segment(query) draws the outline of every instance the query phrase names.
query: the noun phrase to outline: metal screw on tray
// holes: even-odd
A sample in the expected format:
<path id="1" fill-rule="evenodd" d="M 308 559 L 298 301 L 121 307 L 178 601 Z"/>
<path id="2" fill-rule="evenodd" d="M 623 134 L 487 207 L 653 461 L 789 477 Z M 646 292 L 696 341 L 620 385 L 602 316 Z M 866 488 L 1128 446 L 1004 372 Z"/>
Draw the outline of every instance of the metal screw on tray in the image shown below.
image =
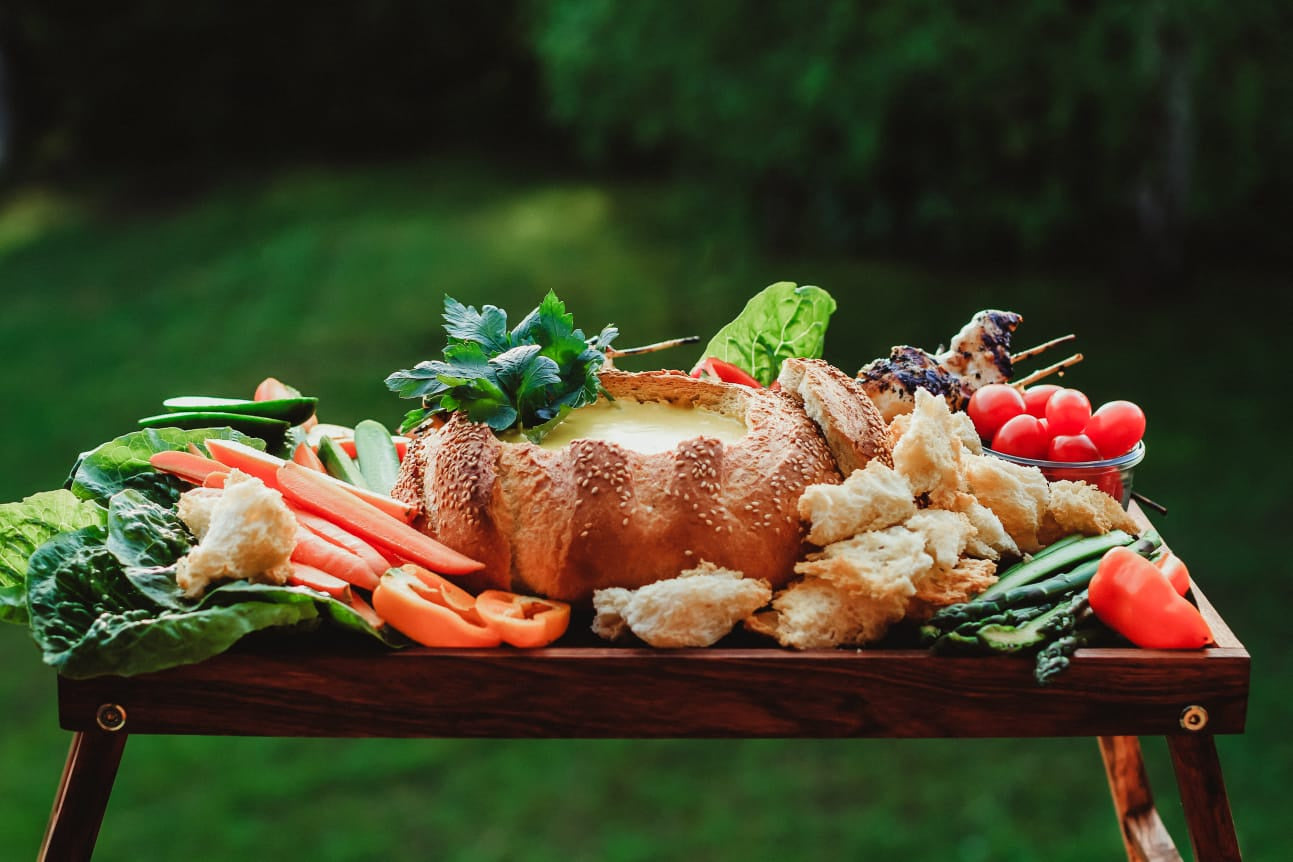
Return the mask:
<path id="1" fill-rule="evenodd" d="M 1185 708 L 1182 713 L 1180 719 L 1180 725 L 1183 729 L 1194 732 L 1201 731 L 1207 725 L 1209 718 L 1207 710 L 1203 707 L 1198 705 L 1192 705 Z"/>
<path id="2" fill-rule="evenodd" d="M 110 732 L 116 732 L 122 730 L 126 723 L 127 714 L 125 708 L 117 704 L 106 703 L 99 706 L 96 713 L 96 722 L 101 729 Z"/>

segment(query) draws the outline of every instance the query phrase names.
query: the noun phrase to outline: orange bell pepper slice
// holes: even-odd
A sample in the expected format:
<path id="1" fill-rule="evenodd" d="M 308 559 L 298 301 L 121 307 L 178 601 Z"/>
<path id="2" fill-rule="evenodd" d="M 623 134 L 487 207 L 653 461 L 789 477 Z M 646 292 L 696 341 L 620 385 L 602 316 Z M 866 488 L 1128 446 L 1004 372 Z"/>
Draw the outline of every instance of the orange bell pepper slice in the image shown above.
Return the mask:
<path id="1" fill-rule="evenodd" d="M 513 646 L 524 648 L 540 647 L 551 643 L 563 635 L 568 628 L 570 617 L 570 605 L 561 602 L 522 595 L 500 590 L 485 590 L 476 597 L 475 606 L 481 617 L 499 631 L 503 641 Z"/>
<path id="2" fill-rule="evenodd" d="M 501 640 L 499 631 L 484 621 L 476 611 L 470 594 L 438 575 L 416 566 L 407 565 L 386 572 L 373 592 L 372 605 L 378 616 L 412 640 L 429 647 L 473 648 L 498 646 Z"/>

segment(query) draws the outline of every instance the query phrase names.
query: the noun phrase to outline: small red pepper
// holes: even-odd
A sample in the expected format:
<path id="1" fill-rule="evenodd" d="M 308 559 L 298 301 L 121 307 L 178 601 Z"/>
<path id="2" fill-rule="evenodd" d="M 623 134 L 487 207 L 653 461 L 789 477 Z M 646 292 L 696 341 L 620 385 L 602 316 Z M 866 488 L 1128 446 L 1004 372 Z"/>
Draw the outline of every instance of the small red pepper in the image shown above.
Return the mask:
<path id="1" fill-rule="evenodd" d="M 1152 561 L 1155 566 L 1169 581 L 1178 594 L 1184 596 L 1190 587 L 1188 569 L 1181 559 L 1169 551 Z"/>
<path id="2" fill-rule="evenodd" d="M 741 368 L 729 362 L 710 356 L 701 361 L 692 373 L 692 377 L 701 377 L 706 375 L 724 382 L 744 385 L 756 388 L 764 388 L 757 380 Z"/>
<path id="3" fill-rule="evenodd" d="M 1090 606 L 1101 621 L 1139 647 L 1155 649 L 1201 649 L 1213 641 L 1209 627 L 1196 607 L 1178 593 L 1169 580 L 1153 563 L 1126 547 L 1117 547 L 1106 553 L 1089 585 Z"/>

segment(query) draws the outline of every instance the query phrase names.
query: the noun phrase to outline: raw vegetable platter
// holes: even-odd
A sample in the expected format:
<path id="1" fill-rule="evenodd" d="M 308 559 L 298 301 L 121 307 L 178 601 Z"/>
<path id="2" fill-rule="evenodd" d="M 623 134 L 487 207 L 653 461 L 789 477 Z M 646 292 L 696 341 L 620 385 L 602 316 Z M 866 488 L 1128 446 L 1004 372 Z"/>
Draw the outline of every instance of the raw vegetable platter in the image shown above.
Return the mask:
<path id="1" fill-rule="evenodd" d="M 64 488 L 4 506 L 0 527 L 0 617 L 29 626 L 47 661 L 60 671 L 61 722 L 69 729 L 102 728 L 104 703 L 128 705 L 132 730 L 150 732 L 324 735 L 710 736 L 729 735 L 980 736 L 1174 732 L 1187 705 L 1205 705 L 1213 732 L 1243 730 L 1249 656 L 1187 575 L 1182 589 L 1207 636 L 1204 649 L 1143 649 L 1118 637 L 1088 638 L 1096 622 L 1084 595 L 1094 569 L 1036 614 L 990 616 L 1010 632 L 1027 631 L 1038 614 L 1064 621 L 1045 637 L 1068 640 L 1057 675 L 1038 687 L 1032 662 L 973 648 L 936 654 L 901 638 L 880 639 L 868 649 L 782 649 L 738 630 L 711 648 L 663 650 L 603 644 L 588 634 L 588 610 L 540 596 L 468 594 L 453 583 L 456 575 L 471 572 L 471 559 L 407 527 L 417 512 L 390 495 L 409 441 L 398 434 L 455 414 L 535 441 L 599 395 L 598 372 L 613 355 L 614 327 L 586 339 L 551 295 L 511 331 L 498 308 L 473 309 L 447 300 L 445 357 L 390 375 L 388 388 L 419 403 L 395 434 L 369 419 L 339 433 L 315 420 L 316 401 L 269 377 L 249 399 L 205 395 L 169 398 L 135 430 L 80 456 Z M 770 303 L 752 305 L 708 344 L 692 375 L 741 386 L 767 386 L 786 358 L 819 356 L 833 300 L 816 289 L 774 284 Z M 292 506 L 290 557 L 232 577 L 223 547 L 206 569 L 199 565 L 200 532 L 176 504 L 196 488 L 233 497 L 241 473 Z M 1132 508 L 1143 535 L 1153 532 L 1138 508 Z M 1141 553 L 1162 553 L 1156 541 Z"/>

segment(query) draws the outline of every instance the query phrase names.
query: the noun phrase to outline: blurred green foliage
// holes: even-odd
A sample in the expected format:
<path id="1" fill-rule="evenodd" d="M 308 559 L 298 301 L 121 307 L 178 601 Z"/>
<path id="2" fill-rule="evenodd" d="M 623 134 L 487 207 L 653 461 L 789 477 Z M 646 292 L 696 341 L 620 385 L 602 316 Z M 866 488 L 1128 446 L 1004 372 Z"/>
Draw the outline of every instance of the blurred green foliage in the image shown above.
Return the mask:
<path id="1" fill-rule="evenodd" d="M 1287 211 L 1293 178 L 1282 166 L 1293 149 L 1293 115 L 1283 108 L 1293 83 L 1287 40 L 1292 22 L 1287 5 L 1263 0 L 1072 4 L 1055 0 L 1007 4 L 791 2 L 619 3 L 609 0 L 538 0 L 536 40 L 556 116 L 573 129 L 586 152 L 597 155 L 652 151 L 748 192 L 768 236 L 783 246 L 867 246 L 961 256 L 985 253 L 1124 250 L 1119 235 L 1144 236 L 1153 246 L 1179 242 L 1184 229 L 1267 250 L 1283 246 L 1282 229 L 1271 224 L 1271 208 Z"/>

